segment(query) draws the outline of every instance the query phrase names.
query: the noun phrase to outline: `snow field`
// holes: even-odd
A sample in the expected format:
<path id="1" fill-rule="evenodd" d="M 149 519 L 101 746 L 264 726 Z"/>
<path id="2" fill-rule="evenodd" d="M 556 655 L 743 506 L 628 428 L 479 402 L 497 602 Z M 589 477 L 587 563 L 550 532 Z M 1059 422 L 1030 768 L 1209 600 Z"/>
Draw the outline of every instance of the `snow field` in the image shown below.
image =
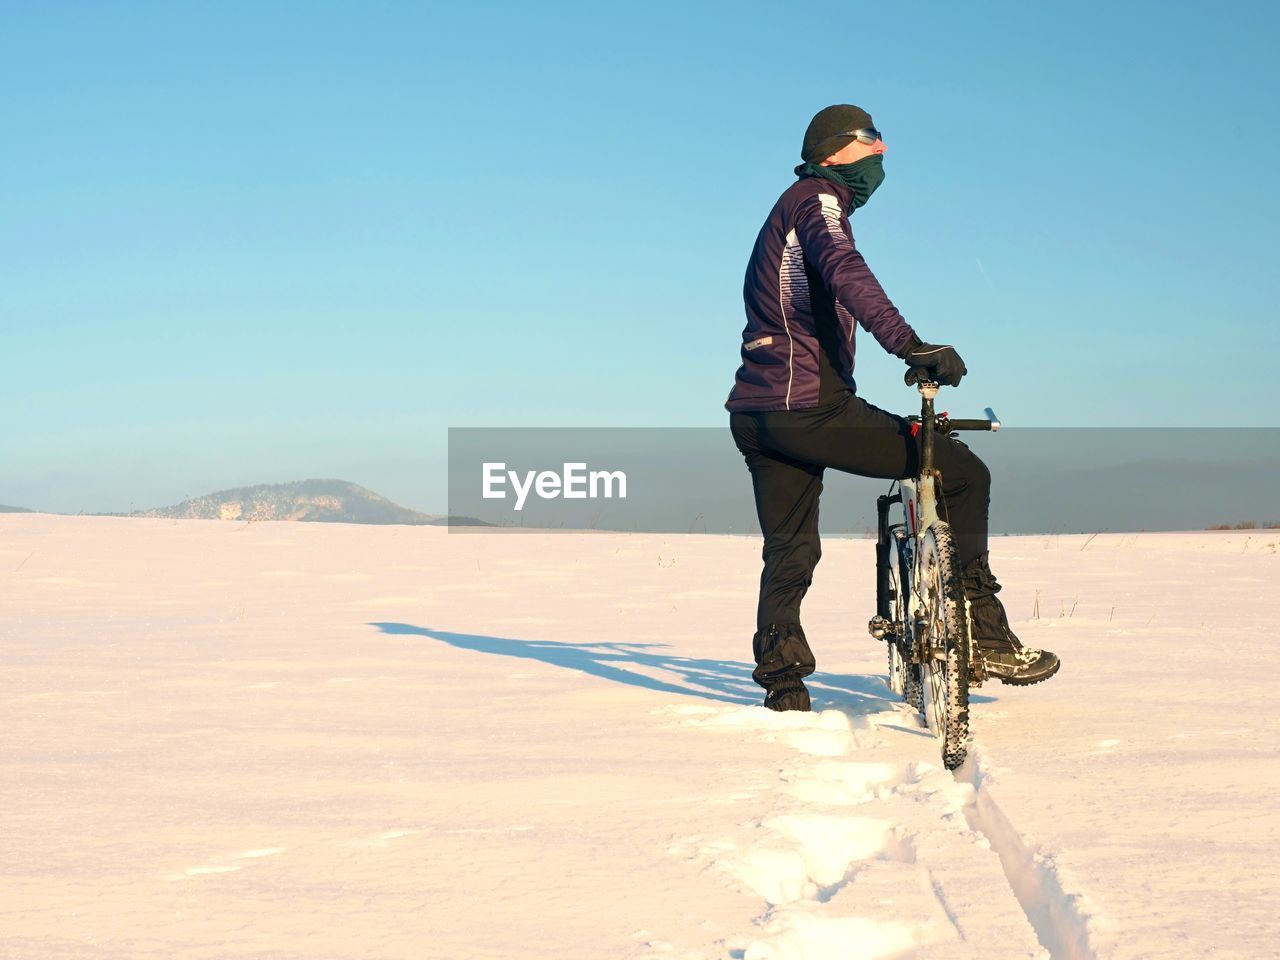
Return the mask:
<path id="1" fill-rule="evenodd" d="M 974 693 L 974 755 L 954 776 L 942 769 L 933 740 L 883 686 L 884 649 L 864 632 L 873 604 L 871 542 L 828 539 L 804 615 L 820 666 L 811 683 L 816 713 L 777 715 L 759 707 L 749 662 L 760 545 L 752 538 L 602 534 L 462 534 L 427 528 L 11 515 L 0 518 L 0 628 L 6 696 L 0 700 L 0 957 L 58 958 L 807 958 L 863 957 L 1250 958 L 1278 955 L 1280 828 L 1275 626 L 1280 609 L 1275 540 L 1268 532 L 996 538 L 991 549 L 1012 622 L 1024 640 L 1057 650 L 1065 667 L 1049 684 L 1020 689 L 988 684 Z"/>

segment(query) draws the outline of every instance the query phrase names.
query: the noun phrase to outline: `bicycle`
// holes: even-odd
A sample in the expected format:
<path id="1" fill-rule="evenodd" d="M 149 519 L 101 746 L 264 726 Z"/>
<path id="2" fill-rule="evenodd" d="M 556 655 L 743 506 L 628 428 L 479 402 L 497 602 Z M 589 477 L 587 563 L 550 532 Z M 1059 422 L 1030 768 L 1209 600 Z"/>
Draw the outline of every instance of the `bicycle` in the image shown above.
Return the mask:
<path id="1" fill-rule="evenodd" d="M 922 399 L 921 416 L 907 419 L 918 426 L 921 445 L 919 476 L 896 481 L 889 493 L 877 498 L 876 610 L 867 628 L 873 637 L 887 641 L 888 683 L 892 691 L 916 708 L 939 743 L 945 767 L 953 771 L 965 761 L 969 739 L 969 691 L 985 680 L 982 657 L 974 657 L 969 625 L 968 608 L 949 523 L 938 517 L 936 494 L 940 474 L 933 462 L 935 432 L 947 436 L 958 430 L 998 430 L 1001 425 L 991 408 L 986 408 L 987 420 L 954 420 L 933 411 L 939 383 L 927 380 L 918 383 Z M 897 503 L 901 519 L 890 523 L 890 511 Z"/>

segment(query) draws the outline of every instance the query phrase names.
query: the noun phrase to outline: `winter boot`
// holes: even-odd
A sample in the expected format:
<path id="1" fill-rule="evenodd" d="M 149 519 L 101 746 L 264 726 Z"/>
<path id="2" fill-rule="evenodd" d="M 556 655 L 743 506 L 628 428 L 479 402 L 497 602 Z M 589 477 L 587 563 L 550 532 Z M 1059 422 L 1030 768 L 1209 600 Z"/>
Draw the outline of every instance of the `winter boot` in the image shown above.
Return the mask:
<path id="1" fill-rule="evenodd" d="M 800 624 L 772 624 L 766 629 L 758 631 L 753 639 L 753 651 L 757 665 L 752 679 L 766 690 L 764 706 L 777 711 L 795 710 L 808 712 L 811 708 L 810 695 L 801 680 L 815 670 L 815 662 Z"/>
<path id="2" fill-rule="evenodd" d="M 784 683 L 768 688 L 763 705 L 769 709 L 781 712 L 786 711 L 798 711 L 807 712 L 811 711 L 811 702 L 808 690 L 800 680 Z"/>
<path id="3" fill-rule="evenodd" d="M 1004 608 L 995 595 L 1001 588 L 989 568 L 987 552 L 965 566 L 963 574 L 965 593 L 970 602 L 969 613 L 971 633 L 977 653 L 982 656 L 987 674 L 1011 685 L 1030 685 L 1051 678 L 1060 668 L 1059 658 L 1051 652 L 1024 647 L 1010 628 Z"/>

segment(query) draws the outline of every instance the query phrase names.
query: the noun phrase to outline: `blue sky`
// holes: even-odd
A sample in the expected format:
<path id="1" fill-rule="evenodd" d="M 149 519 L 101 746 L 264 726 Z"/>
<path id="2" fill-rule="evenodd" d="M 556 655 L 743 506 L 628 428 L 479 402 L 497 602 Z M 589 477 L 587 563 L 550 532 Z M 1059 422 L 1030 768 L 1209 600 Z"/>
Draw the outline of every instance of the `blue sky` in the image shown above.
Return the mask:
<path id="1" fill-rule="evenodd" d="M 958 414 L 994 406 L 1006 423 L 1037 426 L 1278 425 L 1268 388 L 1280 336 L 1276 103 L 1280 79 L 1270 48 L 1280 16 L 1266 3 L 878 4 L 130 3 L 0 4 L 0 174 L 6 187 L 0 205 L 0 502 L 50 510 L 118 510 L 169 503 L 226 486 L 324 476 L 348 478 L 422 510 L 443 510 L 447 426 L 708 426 L 726 421 L 721 405 L 737 364 L 743 267 L 762 219 L 788 183 L 808 117 L 831 102 L 862 104 L 887 136 L 886 182 L 852 223 L 860 247 L 898 307 L 927 340 L 956 344 L 972 374 L 945 405 Z M 900 382 L 901 363 L 860 337 L 859 391 L 877 404 L 907 412 L 917 400 Z"/>

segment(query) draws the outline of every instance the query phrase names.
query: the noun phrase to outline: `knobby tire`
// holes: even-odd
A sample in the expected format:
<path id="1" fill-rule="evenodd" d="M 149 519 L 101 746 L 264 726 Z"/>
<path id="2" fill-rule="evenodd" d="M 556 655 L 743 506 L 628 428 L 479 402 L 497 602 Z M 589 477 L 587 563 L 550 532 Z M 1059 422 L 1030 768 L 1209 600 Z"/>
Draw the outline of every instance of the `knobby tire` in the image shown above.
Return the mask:
<path id="1" fill-rule="evenodd" d="M 937 520 L 921 537 L 916 567 L 918 579 L 916 597 L 924 612 L 925 636 L 916 640 L 921 650 L 922 711 L 926 725 L 938 739 L 944 764 L 950 771 L 958 768 L 966 757 L 969 738 L 969 645 L 964 592 L 949 524 Z"/>

